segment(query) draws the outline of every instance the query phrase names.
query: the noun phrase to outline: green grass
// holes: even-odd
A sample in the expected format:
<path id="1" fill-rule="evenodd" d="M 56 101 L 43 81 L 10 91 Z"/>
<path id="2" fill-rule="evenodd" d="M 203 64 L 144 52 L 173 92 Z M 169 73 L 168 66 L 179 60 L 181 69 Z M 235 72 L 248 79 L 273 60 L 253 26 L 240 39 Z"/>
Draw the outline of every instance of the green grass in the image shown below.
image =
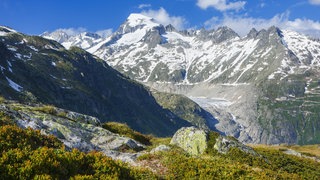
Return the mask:
<path id="1" fill-rule="evenodd" d="M 5 102 L 5 98 L 1 96 L 0 97 L 0 104 L 4 103 Z"/>
<path id="2" fill-rule="evenodd" d="M 99 152 L 84 153 L 74 149 L 71 151 L 67 151 L 61 142 L 53 136 L 49 136 L 41 135 L 39 130 L 35 131 L 30 128 L 26 129 L 22 129 L 14 125 L 1 125 L 6 123 L 1 117 L 0 120 L 1 124 L 0 129 L 0 175 L 1 179 L 87 179 L 158 179 L 154 173 L 142 167 L 132 167 L 125 163 L 119 161 L 115 161 Z"/>
<path id="3" fill-rule="evenodd" d="M 147 145 L 151 145 L 151 141 L 152 137 L 151 135 L 144 135 L 138 132 L 131 129 L 128 125 L 120 123 L 114 122 L 107 122 L 102 125 L 102 127 L 114 133 L 116 133 L 125 136 L 129 137 L 143 144 Z"/>
<path id="4" fill-rule="evenodd" d="M 57 112 L 55 107 L 51 105 L 45 105 L 43 106 L 31 108 L 33 109 L 31 110 L 38 111 L 49 114 L 56 115 L 57 115 Z"/>

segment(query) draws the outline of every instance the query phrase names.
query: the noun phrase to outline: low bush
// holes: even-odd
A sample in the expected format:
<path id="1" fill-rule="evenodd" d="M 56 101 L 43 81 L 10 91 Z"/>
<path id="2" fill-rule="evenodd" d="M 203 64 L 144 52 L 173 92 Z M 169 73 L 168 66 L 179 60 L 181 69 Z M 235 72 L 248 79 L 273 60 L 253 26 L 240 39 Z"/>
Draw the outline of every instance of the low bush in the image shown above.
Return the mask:
<path id="1" fill-rule="evenodd" d="M 0 129 L 0 175 L 1 179 L 157 179 L 156 175 L 150 171 L 142 168 L 132 167 L 122 162 L 112 160 L 112 159 L 99 152 L 84 153 L 74 149 L 70 152 L 65 150 L 61 143 L 54 137 L 41 135 L 39 131 L 35 131 L 31 129 L 22 129 L 16 126 L 2 126 Z"/>
<path id="2" fill-rule="evenodd" d="M 5 102 L 5 98 L 1 96 L 0 97 L 0 104 L 4 103 Z"/>
<path id="3" fill-rule="evenodd" d="M 120 123 L 114 122 L 107 122 L 102 125 L 102 127 L 114 133 L 120 134 L 121 135 L 126 136 L 135 140 L 143 144 L 147 145 L 151 145 L 151 142 L 152 136 L 146 135 L 144 135 L 131 129 L 128 125 Z"/>
<path id="4" fill-rule="evenodd" d="M 56 108 L 54 106 L 50 105 L 43 105 L 45 106 L 38 107 L 34 107 L 33 110 L 36 111 L 44 112 L 45 113 L 55 115 L 57 114 Z"/>

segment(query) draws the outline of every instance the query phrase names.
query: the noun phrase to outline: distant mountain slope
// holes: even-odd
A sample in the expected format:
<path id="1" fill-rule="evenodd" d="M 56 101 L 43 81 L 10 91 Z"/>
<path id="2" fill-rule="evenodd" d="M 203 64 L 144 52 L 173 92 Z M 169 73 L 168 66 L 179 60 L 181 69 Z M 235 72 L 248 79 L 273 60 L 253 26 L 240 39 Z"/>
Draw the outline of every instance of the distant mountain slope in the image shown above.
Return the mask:
<path id="1" fill-rule="evenodd" d="M 17 32 L 9 28 L 4 27 L 0 27 L 0 66 L 1 70 L 0 75 L 0 94 L 9 99 L 19 100 L 25 102 L 40 102 L 46 104 L 51 104 L 63 108 L 97 117 L 103 122 L 110 121 L 116 121 L 126 123 L 131 127 L 141 132 L 164 136 L 172 135 L 177 129 L 183 126 L 189 125 L 189 123 L 179 118 L 168 110 L 164 110 L 155 100 L 147 89 L 143 86 L 125 77 L 110 67 L 103 61 L 99 59 L 79 48 L 73 47 L 67 50 L 57 42 L 36 36 L 28 36 Z"/>
<path id="2" fill-rule="evenodd" d="M 86 48 L 87 51 L 96 55 L 105 60 L 109 65 L 132 78 L 161 91 L 179 93 L 187 96 L 195 101 L 214 116 L 219 121 L 214 125 L 217 130 L 236 137 L 243 142 L 254 143 L 268 143 L 272 144 L 285 143 L 320 143 L 320 127 L 318 118 L 320 91 L 319 77 L 320 73 L 320 41 L 295 32 L 272 27 L 258 31 L 253 29 L 244 37 L 240 37 L 231 29 L 227 27 L 222 27 L 215 30 L 201 30 L 178 31 L 171 25 L 163 26 L 151 18 L 141 14 L 131 14 L 112 36 L 105 38 L 100 38 L 98 43 Z"/>

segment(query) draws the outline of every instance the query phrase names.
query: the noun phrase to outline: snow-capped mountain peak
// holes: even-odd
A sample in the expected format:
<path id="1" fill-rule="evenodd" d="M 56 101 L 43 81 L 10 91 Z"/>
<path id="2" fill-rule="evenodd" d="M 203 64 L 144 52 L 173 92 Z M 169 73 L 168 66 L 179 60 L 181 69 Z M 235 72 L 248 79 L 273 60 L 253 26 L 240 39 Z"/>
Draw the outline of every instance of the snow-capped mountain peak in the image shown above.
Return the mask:
<path id="1" fill-rule="evenodd" d="M 70 39 L 70 35 L 68 35 L 65 31 L 61 30 L 57 30 L 53 32 L 49 32 L 47 31 L 45 32 L 40 35 L 41 36 L 47 39 L 54 40 L 60 43 L 64 43 L 64 42 L 68 41 L 69 37 Z"/>
<path id="2" fill-rule="evenodd" d="M 316 50 L 319 46 L 319 42 L 314 41 L 301 34 L 288 31 L 282 31 L 278 28 L 273 26 L 267 29 L 263 29 L 259 31 L 252 29 L 247 36 L 242 38 L 234 31 L 228 27 L 221 27 L 215 30 L 210 30 L 202 29 L 188 32 L 178 31 L 171 25 L 164 26 L 156 22 L 153 18 L 140 14 L 129 14 L 129 16 L 114 34 L 107 38 L 103 38 L 96 35 L 87 35 L 83 33 L 79 36 L 69 38 L 68 41 L 62 42 L 64 46 L 69 47 L 73 45 L 79 46 L 107 61 L 111 66 L 133 78 L 145 82 L 158 82 L 191 83 L 223 81 L 225 83 L 247 83 L 266 78 L 270 79 L 277 78 L 283 78 L 293 73 L 297 64 L 297 57 L 304 64 L 310 64 L 306 59 L 312 58 L 312 64 L 317 65 L 320 58 Z M 300 40 L 311 45 L 304 48 L 298 45 Z"/>
<path id="3" fill-rule="evenodd" d="M 155 22 L 156 21 L 152 18 L 141 14 L 135 13 L 133 13 L 129 15 L 127 19 L 127 24 L 132 27 L 145 25 L 146 26 L 150 28 L 151 26 L 151 28 L 157 26 L 159 26 L 159 24 Z"/>
<path id="4" fill-rule="evenodd" d="M 77 46 L 82 48 L 86 50 L 102 41 L 103 39 L 101 36 L 95 33 L 85 32 L 73 33 L 71 34 L 67 32 L 67 30 L 60 29 L 53 32 L 44 32 L 41 36 L 47 39 L 54 40 L 62 44 L 65 48 L 69 49 L 72 46 Z"/>

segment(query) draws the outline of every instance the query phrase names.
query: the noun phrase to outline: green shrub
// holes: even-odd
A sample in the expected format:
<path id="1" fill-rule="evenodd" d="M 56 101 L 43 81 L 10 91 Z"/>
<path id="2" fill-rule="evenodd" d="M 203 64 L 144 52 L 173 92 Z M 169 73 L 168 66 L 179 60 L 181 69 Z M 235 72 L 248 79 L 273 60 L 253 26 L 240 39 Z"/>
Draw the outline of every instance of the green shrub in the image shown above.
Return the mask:
<path id="1" fill-rule="evenodd" d="M 57 112 L 57 116 L 65 118 L 66 116 L 67 118 L 67 113 L 63 111 L 62 111 L 58 113 Z"/>
<path id="2" fill-rule="evenodd" d="M 217 132 L 211 131 L 208 134 L 208 143 L 207 143 L 208 145 L 206 151 L 207 154 L 211 155 L 215 155 L 217 152 L 216 148 L 215 150 L 214 147 L 214 146 L 216 142 L 216 139 L 221 135 Z"/>
<path id="3" fill-rule="evenodd" d="M 13 125 L 14 124 L 12 118 L 4 112 L 0 111 L 0 126 L 9 125 Z"/>
<path id="4" fill-rule="evenodd" d="M 56 108 L 54 106 L 50 105 L 43 105 L 45 106 L 38 107 L 34 107 L 33 110 L 36 111 L 44 112 L 45 113 L 55 115 L 57 114 Z"/>
<path id="5" fill-rule="evenodd" d="M 33 150 L 43 146 L 55 148 L 62 148 L 63 146 L 61 142 L 56 138 L 52 135 L 48 136 L 41 135 L 40 131 L 31 129 L 32 128 L 23 129 L 15 125 L 5 125 L 0 127 L 0 152 L 2 152 L 9 149 L 29 149 Z"/>
<path id="6" fill-rule="evenodd" d="M 5 102 L 5 98 L 1 96 L 0 97 L 0 104 L 4 103 Z"/>
<path id="7" fill-rule="evenodd" d="M 151 142 L 152 136 L 144 135 L 131 129 L 128 125 L 120 123 L 114 122 L 108 122 L 104 124 L 103 123 L 102 127 L 114 133 L 120 134 L 121 135 L 126 136 L 135 140 L 146 145 L 151 145 Z"/>
<path id="8" fill-rule="evenodd" d="M 41 135 L 39 131 L 35 131 L 31 129 L 22 129 L 16 126 L 2 126 L 0 129 L 0 175 L 1 179 L 157 179 L 156 175 L 150 171 L 142 168 L 132 167 L 123 162 L 115 161 L 100 152 L 83 153 L 78 150 L 74 149 L 70 152 L 65 150 L 60 141 L 57 145 L 56 143 L 57 139 L 53 137 Z"/>

